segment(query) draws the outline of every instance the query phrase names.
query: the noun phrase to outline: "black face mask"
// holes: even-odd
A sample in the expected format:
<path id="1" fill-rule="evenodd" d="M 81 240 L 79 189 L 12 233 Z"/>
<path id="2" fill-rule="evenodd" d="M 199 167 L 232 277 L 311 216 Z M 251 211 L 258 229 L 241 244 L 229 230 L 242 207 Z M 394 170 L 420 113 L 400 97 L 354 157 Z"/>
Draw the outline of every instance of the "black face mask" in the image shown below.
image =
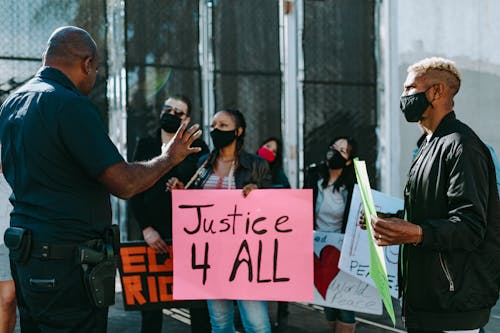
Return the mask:
<path id="1" fill-rule="evenodd" d="M 175 133 L 180 126 L 181 122 L 181 119 L 174 115 L 164 112 L 166 113 L 163 113 L 160 119 L 160 125 L 162 129 L 168 133 Z"/>
<path id="2" fill-rule="evenodd" d="M 430 88 L 425 91 L 411 95 L 403 96 L 400 97 L 400 108 L 408 122 L 417 122 L 421 120 L 422 116 L 425 111 L 431 104 L 427 99 L 425 94 Z"/>
<path id="3" fill-rule="evenodd" d="M 333 170 L 340 169 L 344 168 L 348 160 L 344 158 L 338 150 L 332 149 L 327 152 L 326 156 L 327 164 L 328 168 Z"/>
<path id="4" fill-rule="evenodd" d="M 216 149 L 219 149 L 227 146 L 231 144 L 236 138 L 236 130 L 224 131 L 222 131 L 218 129 L 213 129 L 210 133 L 212 140 L 213 143 Z"/>

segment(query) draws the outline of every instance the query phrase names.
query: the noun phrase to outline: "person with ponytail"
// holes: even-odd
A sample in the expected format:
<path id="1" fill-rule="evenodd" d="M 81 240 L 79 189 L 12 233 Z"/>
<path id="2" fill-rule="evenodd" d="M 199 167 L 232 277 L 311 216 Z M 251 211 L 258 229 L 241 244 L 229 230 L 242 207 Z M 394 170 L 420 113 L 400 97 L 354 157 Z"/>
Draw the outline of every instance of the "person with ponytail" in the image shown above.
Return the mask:
<path id="1" fill-rule="evenodd" d="M 357 155 L 357 144 L 353 138 L 345 136 L 341 136 L 333 139 L 328 146 L 324 161 L 317 165 L 313 164 L 307 169 L 304 187 L 313 189 L 314 219 L 314 229 L 319 231 L 326 232 L 345 233 L 347 221 L 355 180 L 355 173 L 352 161 Z M 355 312 L 347 310 L 325 307 L 325 315 L 332 332 L 337 333 L 353 333 L 355 330 Z"/>
<path id="2" fill-rule="evenodd" d="M 218 112 L 213 116 L 210 133 L 214 147 L 212 152 L 200 158 L 199 163 L 200 167 L 192 178 L 186 185 L 177 178 L 171 178 L 166 185 L 170 190 L 187 188 L 202 189 L 243 189 L 243 194 L 245 198 L 251 190 L 259 188 L 267 188 L 271 186 L 271 177 L 268 163 L 258 156 L 244 151 L 244 139 L 246 124 L 243 114 L 238 110 L 226 109 Z M 267 310 L 267 302 L 250 300 L 236 300 L 245 332 L 260 333 L 271 333 L 271 327 Z M 207 300 L 213 333 L 235 333 L 234 312 L 233 300 Z"/>

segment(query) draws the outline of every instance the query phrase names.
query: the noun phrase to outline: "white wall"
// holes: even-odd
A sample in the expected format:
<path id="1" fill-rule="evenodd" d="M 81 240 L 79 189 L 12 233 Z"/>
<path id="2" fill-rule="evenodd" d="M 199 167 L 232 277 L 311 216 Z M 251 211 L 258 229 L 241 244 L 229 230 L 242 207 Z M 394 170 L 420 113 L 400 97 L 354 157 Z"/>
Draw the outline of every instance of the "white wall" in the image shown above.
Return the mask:
<path id="1" fill-rule="evenodd" d="M 498 18 L 500 13 L 500 1 L 496 0 L 418 0 L 389 0 L 397 2 L 397 10 L 393 15 L 398 15 L 398 49 L 400 90 L 390 92 L 400 96 L 406 75 L 406 68 L 411 64 L 425 57 L 440 56 L 454 60 L 462 74 L 462 87 L 455 99 L 455 111 L 458 118 L 473 128 L 484 141 L 490 144 L 500 153 L 500 115 L 498 111 L 500 104 L 500 22 Z M 400 114 L 399 131 L 401 136 L 400 147 L 400 175 L 392 175 L 400 178 L 401 188 L 406 183 L 406 176 L 411 160 L 411 153 L 419 136 L 417 124 L 408 124 Z"/>

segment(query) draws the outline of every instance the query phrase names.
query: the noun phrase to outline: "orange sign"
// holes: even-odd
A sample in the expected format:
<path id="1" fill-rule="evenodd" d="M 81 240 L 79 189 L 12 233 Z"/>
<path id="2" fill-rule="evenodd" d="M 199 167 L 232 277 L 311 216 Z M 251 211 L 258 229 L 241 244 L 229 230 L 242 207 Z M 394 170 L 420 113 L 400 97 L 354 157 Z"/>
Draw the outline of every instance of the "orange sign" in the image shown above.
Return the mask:
<path id="1" fill-rule="evenodd" d="M 123 293 L 123 299 L 125 310 L 138 310 L 157 309 L 173 307 L 192 307 L 197 302 L 187 301 L 174 301 L 172 296 L 173 284 L 173 259 L 171 242 L 167 242 L 169 250 L 164 254 L 157 253 L 144 242 L 128 242 L 121 244 L 119 266 Z"/>

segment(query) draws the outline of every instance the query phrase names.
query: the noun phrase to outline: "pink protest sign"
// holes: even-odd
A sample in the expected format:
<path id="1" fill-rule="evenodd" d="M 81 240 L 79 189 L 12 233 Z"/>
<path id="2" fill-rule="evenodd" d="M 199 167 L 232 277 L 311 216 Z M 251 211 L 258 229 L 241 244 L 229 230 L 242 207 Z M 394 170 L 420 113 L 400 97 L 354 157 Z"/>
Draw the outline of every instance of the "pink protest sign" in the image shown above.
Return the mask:
<path id="1" fill-rule="evenodd" d="M 253 190 L 247 198 L 243 198 L 241 190 L 173 190 L 173 233 L 174 270 L 173 299 L 236 299 L 259 300 L 307 301 L 313 300 L 313 227 L 312 194 L 311 190 L 299 190 L 270 189 L 266 190 Z"/>

